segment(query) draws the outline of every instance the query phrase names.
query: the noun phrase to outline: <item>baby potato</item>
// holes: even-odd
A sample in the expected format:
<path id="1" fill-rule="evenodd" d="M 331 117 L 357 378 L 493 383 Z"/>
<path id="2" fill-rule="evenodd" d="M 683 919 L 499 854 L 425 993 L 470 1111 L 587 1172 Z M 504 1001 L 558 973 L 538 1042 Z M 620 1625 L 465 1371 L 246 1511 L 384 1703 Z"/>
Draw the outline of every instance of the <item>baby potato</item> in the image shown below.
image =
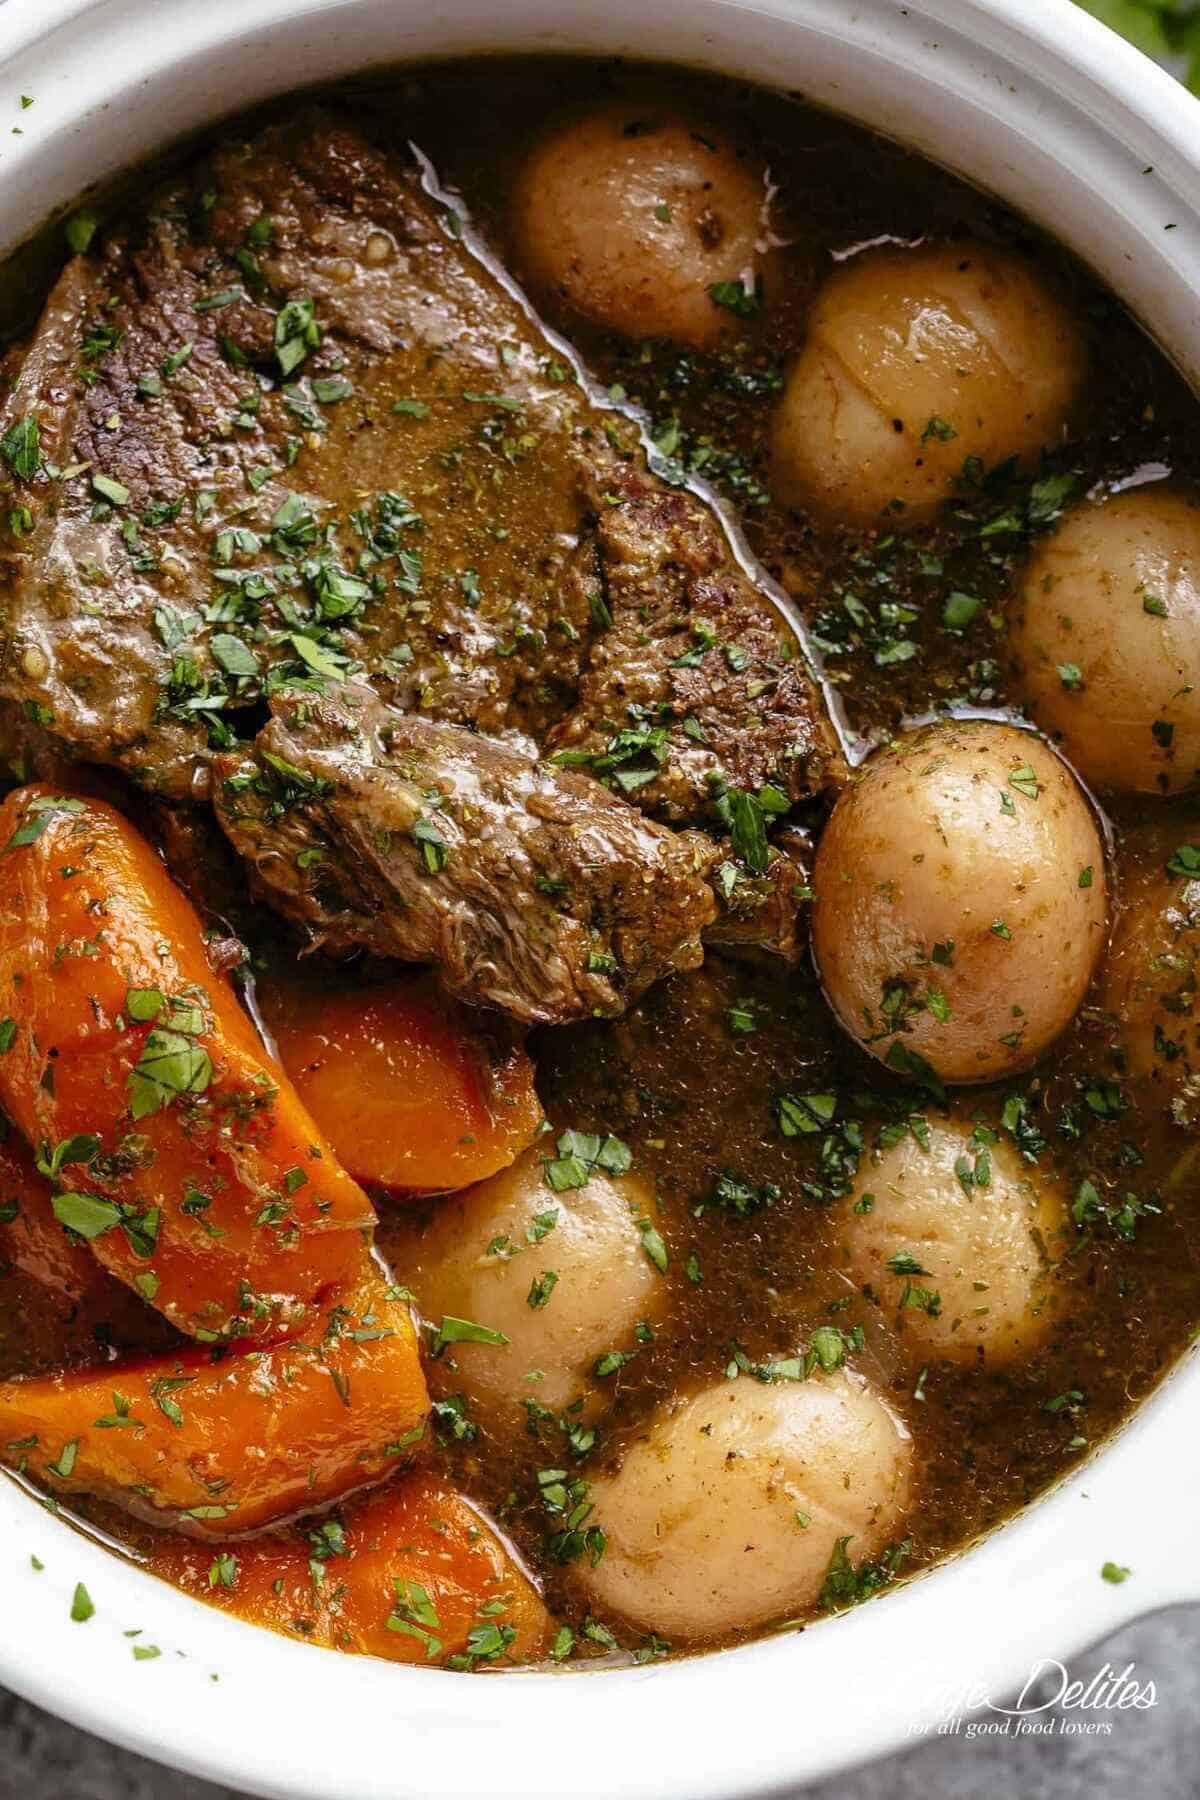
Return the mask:
<path id="1" fill-rule="evenodd" d="M 1067 1223 L 1059 1194 L 1033 1172 L 1009 1143 L 981 1140 L 967 1123 L 929 1125 L 928 1148 L 909 1135 L 861 1163 L 853 1194 L 846 1202 L 839 1222 L 848 1271 L 859 1286 L 869 1286 L 886 1310 L 902 1345 L 916 1360 L 985 1358 L 991 1365 L 1008 1362 L 1027 1352 L 1043 1331 L 1050 1315 L 1049 1276 Z"/>
<path id="2" fill-rule="evenodd" d="M 1178 1124 L 1193 1128 L 1200 1123 L 1200 1017 L 1196 1008 L 1200 975 L 1200 880 L 1190 875 L 1189 831 L 1162 823 L 1143 830 L 1125 844 L 1129 857 L 1123 858 L 1122 909 L 1104 966 L 1100 1005 L 1116 1019 L 1116 1037 L 1128 1074 L 1157 1094 Z"/>
<path id="3" fill-rule="evenodd" d="M 1194 787 L 1200 774 L 1200 509 L 1181 493 L 1148 486 L 1074 508 L 1031 557 L 1008 625 L 1013 659 L 1025 699 L 1039 726 L 1058 742 L 1084 777 L 1098 787 L 1138 792 L 1176 792 Z"/>
<path id="4" fill-rule="evenodd" d="M 856 1563 L 868 1560 L 889 1544 L 908 1498 L 911 1445 L 907 1430 L 859 1376 L 842 1372 L 768 1385 L 749 1379 L 726 1380 L 661 1409 L 626 1450 L 616 1472 L 591 1479 L 592 1516 L 607 1536 L 607 1548 L 595 1567 L 578 1567 L 590 1603 L 614 1611 L 678 1644 L 717 1637 L 795 1615 L 815 1604 L 839 1540 L 848 1538 L 847 1555 Z"/>
<path id="5" fill-rule="evenodd" d="M 1032 1064 L 1069 1023 L 1078 1008 L 1103 948 L 1106 930 L 1106 876 L 1102 841 L 1089 804 L 1066 766 L 1041 739 L 1019 728 L 982 721 L 947 721 L 905 735 L 870 758 L 836 805 L 820 842 L 814 869 L 813 946 L 825 993 L 846 1030 L 892 1069 L 955 1083 L 995 1080 Z"/>
<path id="6" fill-rule="evenodd" d="M 967 242 L 864 254 L 834 273 L 819 294 L 810 313 L 806 342 L 788 377 L 771 429 L 771 484 L 779 501 L 853 524 L 870 524 L 887 511 L 892 524 L 916 525 L 934 513 L 969 456 L 990 467 L 1014 455 L 1026 460 L 1061 438 L 1083 370 L 1084 356 L 1076 324 L 1039 275 L 1016 256 Z"/>
<path id="7" fill-rule="evenodd" d="M 636 1349 L 635 1326 L 653 1319 L 661 1307 L 665 1284 L 642 1245 L 642 1226 L 654 1217 L 654 1196 L 635 1175 L 611 1176 L 597 1170 L 583 1187 L 555 1193 L 545 1184 L 544 1163 L 554 1150 L 549 1139 L 503 1172 L 440 1204 L 430 1224 L 400 1266 L 426 1320 L 436 1326 L 446 1316 L 475 1323 L 505 1336 L 504 1344 L 454 1342 L 428 1368 L 434 1390 L 464 1394 L 473 1410 L 509 1422 L 525 1398 L 558 1412 L 586 1391 L 594 1361 L 612 1349 Z"/>
<path id="8" fill-rule="evenodd" d="M 662 337 L 705 349 L 743 327 L 738 311 L 751 312 L 768 240 L 766 178 L 762 166 L 743 159 L 724 135 L 677 118 L 611 107 L 570 124 L 543 140 L 529 156 L 516 183 L 511 212 L 518 270 L 534 289 L 597 326 L 636 339 Z M 709 290 L 729 283 L 734 306 L 718 303 Z M 738 286 L 749 299 L 737 301 Z"/>

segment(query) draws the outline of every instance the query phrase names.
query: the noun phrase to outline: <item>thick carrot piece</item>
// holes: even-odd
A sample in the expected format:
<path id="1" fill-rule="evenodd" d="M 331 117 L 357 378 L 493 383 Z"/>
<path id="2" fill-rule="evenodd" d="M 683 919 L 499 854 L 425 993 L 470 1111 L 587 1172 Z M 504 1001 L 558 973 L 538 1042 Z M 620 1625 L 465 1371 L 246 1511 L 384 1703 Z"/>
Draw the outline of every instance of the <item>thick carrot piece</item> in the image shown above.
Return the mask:
<path id="1" fill-rule="evenodd" d="M 150 1569 L 190 1593 L 248 1621 L 326 1647 L 407 1662 L 434 1663 L 468 1669 L 539 1660 L 548 1650 L 551 1625 L 542 1600 L 497 1535 L 462 1497 L 430 1476 L 415 1473 L 334 1518 L 317 1519 L 283 1533 L 207 1549 L 169 1538 L 151 1554 Z"/>
<path id="2" fill-rule="evenodd" d="M 28 1147 L 11 1131 L 0 1143 L 0 1261 L 21 1271 L 72 1304 L 103 1291 L 113 1291 L 107 1277 L 83 1242 L 69 1234 L 53 1213 L 51 1184 L 37 1170 Z"/>
<path id="3" fill-rule="evenodd" d="M 55 1494 L 87 1493 L 117 1502 L 142 1517 L 205 1537 L 249 1531 L 322 1505 L 389 1475 L 413 1459 L 424 1438 L 428 1400 L 408 1305 L 372 1268 L 357 1290 L 323 1320 L 312 1341 L 291 1340 L 267 1349 L 244 1348 L 222 1355 L 191 1348 L 185 1354 L 0 1384 L 0 1457 L 34 1476 Z"/>
<path id="4" fill-rule="evenodd" d="M 305 1330 L 333 1292 L 354 1280 L 374 1213 L 283 1074 L 266 1056 L 227 979 L 209 968 L 199 916 L 169 878 L 149 845 L 110 805 L 32 785 L 13 793 L 0 808 L 0 1042 L 0 1105 L 56 1169 L 56 1216 L 88 1239 L 100 1260 L 185 1332 L 208 1341 L 234 1336 L 260 1340 Z"/>
<path id="5" fill-rule="evenodd" d="M 285 1069 L 349 1171 L 359 1180 L 399 1193 L 422 1194 L 453 1191 L 482 1180 L 512 1163 L 534 1136 L 542 1119 L 530 1060 L 503 1021 L 490 1028 L 446 995 L 429 975 L 417 974 L 377 985 L 345 989 L 294 979 L 261 981 L 258 994 Z"/>

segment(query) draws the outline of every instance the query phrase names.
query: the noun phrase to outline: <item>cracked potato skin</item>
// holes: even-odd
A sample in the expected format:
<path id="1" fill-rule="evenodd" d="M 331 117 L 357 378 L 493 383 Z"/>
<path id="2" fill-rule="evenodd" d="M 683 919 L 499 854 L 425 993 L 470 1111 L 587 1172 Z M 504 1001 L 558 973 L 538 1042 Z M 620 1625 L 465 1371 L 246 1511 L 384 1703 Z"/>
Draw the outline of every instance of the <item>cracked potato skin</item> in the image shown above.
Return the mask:
<path id="1" fill-rule="evenodd" d="M 863 526 L 886 519 L 891 528 L 923 524 L 949 496 L 968 456 L 990 468 L 1012 456 L 1027 461 L 1061 441 L 1085 367 L 1077 324 L 1037 272 L 1016 256 L 969 242 L 863 253 L 837 270 L 818 295 L 810 313 L 806 342 L 792 367 L 774 418 L 771 440 L 771 485 L 779 502 L 839 522 Z"/>

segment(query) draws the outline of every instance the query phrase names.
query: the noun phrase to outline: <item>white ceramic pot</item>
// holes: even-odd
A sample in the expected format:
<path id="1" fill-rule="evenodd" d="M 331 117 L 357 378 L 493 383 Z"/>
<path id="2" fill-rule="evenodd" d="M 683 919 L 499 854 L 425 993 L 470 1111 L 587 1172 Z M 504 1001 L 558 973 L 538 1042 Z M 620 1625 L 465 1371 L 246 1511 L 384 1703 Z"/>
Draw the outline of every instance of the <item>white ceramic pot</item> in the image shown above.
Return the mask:
<path id="1" fill-rule="evenodd" d="M 471 1677 L 336 1656 L 259 1632 L 186 1599 L 86 1541 L 12 1484 L 0 1480 L 0 1681 L 81 1725 L 167 1763 L 265 1796 L 533 1800 L 688 1800 L 766 1796 L 894 1746 L 956 1699 L 1001 1698 L 1039 1657 L 1066 1657 L 1138 1613 L 1200 1595 L 1200 1554 L 1195 1531 L 1200 1470 L 1200 1368 L 1193 1357 L 1085 1468 L 978 1548 L 855 1613 L 733 1652 L 631 1671 Z M 180 134 L 267 95 L 388 60 L 489 50 L 569 50 L 673 59 L 795 90 L 893 135 L 991 189 L 1059 235 L 1121 293 L 1185 370 L 1200 376 L 1200 107 L 1166 76 L 1061 0 L 601 0 L 29 0 L 0 4 L 0 104 L 21 134 L 0 136 L 0 251 L 96 181 Z M 69 1620 L 72 1588 L 85 1580 L 98 1610 L 85 1625 Z M 1134 1570 L 1122 1587 L 1100 1579 L 1109 1558 Z M 134 1661 L 132 1643 L 159 1645 L 159 1659 Z"/>

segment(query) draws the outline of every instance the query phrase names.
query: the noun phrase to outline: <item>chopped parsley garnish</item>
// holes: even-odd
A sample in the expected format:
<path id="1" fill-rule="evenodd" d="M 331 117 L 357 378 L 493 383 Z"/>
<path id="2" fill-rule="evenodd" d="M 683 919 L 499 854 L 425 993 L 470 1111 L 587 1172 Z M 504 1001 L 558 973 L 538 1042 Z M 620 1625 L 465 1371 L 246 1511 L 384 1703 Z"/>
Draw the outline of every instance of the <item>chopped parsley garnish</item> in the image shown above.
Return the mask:
<path id="1" fill-rule="evenodd" d="M 733 1171 L 725 1170 L 718 1173 L 707 1196 L 696 1209 L 697 1217 L 710 1206 L 714 1206 L 737 1217 L 745 1218 L 773 1205 L 780 1193 L 778 1186 L 769 1182 L 758 1184 L 741 1177 Z"/>
<path id="2" fill-rule="evenodd" d="M 972 622 L 980 610 L 983 603 L 980 599 L 962 592 L 954 591 L 948 596 L 943 606 L 942 619 L 943 624 L 948 630 L 962 631 Z"/>
<path id="3" fill-rule="evenodd" d="M 642 1249 L 650 1262 L 661 1274 L 666 1274 L 669 1264 L 669 1256 L 665 1242 L 657 1227 L 648 1218 L 642 1218 L 637 1221 Z"/>
<path id="4" fill-rule="evenodd" d="M 537 1471 L 538 1489 L 543 1507 L 556 1526 L 547 1540 L 547 1550 L 555 1561 L 565 1564 L 573 1562 L 586 1554 L 593 1568 L 599 1562 L 606 1548 L 607 1541 L 601 1526 L 587 1523 L 594 1510 L 588 1484 L 578 1476 L 572 1477 L 567 1469 L 545 1468 Z"/>
<path id="5" fill-rule="evenodd" d="M 726 1010 L 726 1020 L 733 1035 L 753 1035 L 757 1029 L 753 1001 L 746 999 L 740 999 Z"/>
<path id="6" fill-rule="evenodd" d="M 38 418 L 33 414 L 27 414 L 16 421 L 0 441 L 0 451 L 16 476 L 22 480 L 32 480 L 42 466 Z"/>
<path id="7" fill-rule="evenodd" d="M 437 1357 L 449 1344 L 472 1343 L 493 1346 L 503 1346 L 509 1344 L 509 1338 L 502 1332 L 469 1320 L 446 1314 L 438 1327 L 431 1344 L 431 1355 Z"/>
<path id="8" fill-rule="evenodd" d="M 387 1628 L 391 1631 L 413 1637 L 423 1645 L 427 1659 L 432 1659 L 440 1653 L 443 1647 L 441 1638 L 437 1635 L 442 1629 L 439 1617 L 426 1588 L 417 1581 L 406 1581 L 397 1577 L 394 1581 L 394 1606 L 386 1621 Z"/>
<path id="9" fill-rule="evenodd" d="M 798 1096 L 782 1096 L 778 1102 L 779 1123 L 782 1134 L 786 1137 L 817 1134 L 824 1130 L 833 1119 L 837 1105 L 837 1095 L 830 1093 Z"/>
<path id="10" fill-rule="evenodd" d="M 423 815 L 419 815 L 411 827 L 411 834 L 418 847 L 427 874 L 435 875 L 445 870 L 449 859 L 449 844 L 434 822 Z"/>
<path id="11" fill-rule="evenodd" d="M 716 811 L 730 829 L 735 853 L 752 875 L 766 874 L 771 860 L 766 831 L 766 820 L 784 814 L 790 809 L 790 801 L 782 791 L 770 784 L 765 784 L 755 794 L 739 789 L 727 789 L 716 796 Z"/>
<path id="12" fill-rule="evenodd" d="M 741 318 L 752 318 L 762 310 L 762 286 L 760 278 L 750 289 L 741 280 L 726 280 L 709 285 L 707 291 L 713 303 L 728 310 Z"/>
<path id="13" fill-rule="evenodd" d="M 147 1036 L 138 1062 L 128 1076 L 127 1087 L 131 1114 L 134 1120 L 149 1116 L 182 1097 L 203 1093 L 209 1087 L 214 1071 L 209 1053 L 183 1033 L 154 1027 Z"/>
<path id="14" fill-rule="evenodd" d="M 121 1223 L 121 1209 L 116 1203 L 82 1192 L 63 1192 L 53 1196 L 52 1205 L 55 1217 L 63 1225 L 89 1241 L 105 1233 Z"/>
<path id="15" fill-rule="evenodd" d="M 36 796 L 28 802 L 22 821 L 4 848 L 9 851 L 32 844 L 42 836 L 54 817 L 66 813 L 80 813 L 86 810 L 85 803 L 81 800 L 58 796 Z"/>
<path id="16" fill-rule="evenodd" d="M 1032 765 L 1027 763 L 1010 773 L 1008 778 L 1009 784 L 1019 792 L 1031 799 L 1038 799 L 1043 787 Z"/>
<path id="17" fill-rule="evenodd" d="M 1166 871 L 1170 876 L 1190 879 L 1200 877 L 1200 846 L 1189 844 L 1180 844 L 1167 860 Z"/>
<path id="18" fill-rule="evenodd" d="M 292 374 L 305 360 L 311 351 L 320 345 L 322 336 L 320 327 L 316 320 L 314 303 L 310 297 L 287 302 L 276 315 L 274 334 L 274 345 L 281 372 L 285 376 Z"/>
<path id="19" fill-rule="evenodd" d="M 557 1272 L 549 1269 L 532 1280 L 526 1301 L 530 1307 L 537 1310 L 546 1306 L 559 1279 Z"/>
<path id="20" fill-rule="evenodd" d="M 903 1562 L 912 1552 L 913 1540 L 908 1537 L 885 1550 L 878 1559 L 862 1563 L 855 1569 L 846 1553 L 852 1539 L 847 1536 L 838 1539 L 831 1557 L 819 1598 L 820 1606 L 827 1611 L 842 1611 L 869 1598 L 894 1581 Z"/>
<path id="21" fill-rule="evenodd" d="M 75 254 L 84 254 L 91 245 L 99 223 L 96 213 L 83 209 L 69 217 L 64 224 L 64 236 L 69 249 Z"/>
<path id="22" fill-rule="evenodd" d="M 632 1153 L 623 1141 L 611 1135 L 590 1134 L 569 1130 L 561 1134 L 556 1142 L 557 1157 L 544 1161 L 544 1180 L 553 1191 L 560 1192 L 583 1187 L 599 1171 L 612 1175 L 624 1175 L 632 1165 Z"/>

